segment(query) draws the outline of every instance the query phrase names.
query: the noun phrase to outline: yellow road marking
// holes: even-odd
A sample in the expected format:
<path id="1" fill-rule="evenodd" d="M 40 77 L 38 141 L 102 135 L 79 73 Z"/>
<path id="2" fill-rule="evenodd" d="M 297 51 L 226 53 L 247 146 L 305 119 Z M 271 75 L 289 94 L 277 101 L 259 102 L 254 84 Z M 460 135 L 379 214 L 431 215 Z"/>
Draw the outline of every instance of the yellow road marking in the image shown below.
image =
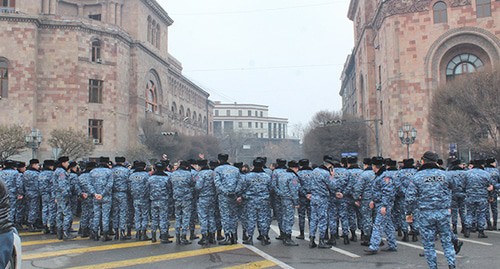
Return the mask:
<path id="1" fill-rule="evenodd" d="M 74 267 L 70 269 L 88 269 L 99 268 L 103 269 L 116 268 L 146 264 L 164 261 L 184 258 L 204 255 L 245 248 L 243 246 L 238 244 L 236 245 L 223 246 L 217 247 L 200 249 L 198 250 L 186 251 L 174 253 L 167 254 L 134 259 L 117 261 L 113 262 L 84 266 Z"/>
<path id="2" fill-rule="evenodd" d="M 267 268 L 277 266 L 277 264 L 271 261 L 267 260 L 263 260 L 255 262 L 254 262 L 238 265 L 229 267 L 225 267 L 225 269 L 254 269 Z"/>

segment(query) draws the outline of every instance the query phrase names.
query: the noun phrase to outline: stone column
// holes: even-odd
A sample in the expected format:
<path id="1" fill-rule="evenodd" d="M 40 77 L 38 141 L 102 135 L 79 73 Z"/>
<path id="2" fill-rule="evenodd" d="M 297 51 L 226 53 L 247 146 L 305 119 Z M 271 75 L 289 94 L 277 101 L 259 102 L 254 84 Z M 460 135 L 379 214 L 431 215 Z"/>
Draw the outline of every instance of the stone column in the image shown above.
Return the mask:
<path id="1" fill-rule="evenodd" d="M 116 15 L 117 19 L 116 20 L 116 24 L 121 27 L 122 23 L 122 11 L 123 5 L 121 4 L 117 4 L 117 11 Z"/>
<path id="2" fill-rule="evenodd" d="M 50 9 L 49 13 L 54 15 L 57 14 L 57 7 L 58 3 L 57 0 L 51 0 L 50 3 Z"/>
<path id="3" fill-rule="evenodd" d="M 45 14 L 49 14 L 50 8 L 50 0 L 43 0 L 42 3 L 42 13 Z"/>
<path id="4" fill-rule="evenodd" d="M 83 7 L 85 7 L 81 4 L 79 4 L 77 5 L 78 9 L 78 17 L 84 17 L 84 11 Z"/>

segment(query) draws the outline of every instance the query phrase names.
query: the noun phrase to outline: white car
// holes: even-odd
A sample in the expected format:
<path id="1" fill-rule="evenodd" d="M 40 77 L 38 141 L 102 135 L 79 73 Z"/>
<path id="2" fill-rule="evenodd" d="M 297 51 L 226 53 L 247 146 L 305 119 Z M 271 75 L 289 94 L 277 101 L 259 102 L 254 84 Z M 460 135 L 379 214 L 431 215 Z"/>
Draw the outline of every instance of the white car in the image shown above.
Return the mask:
<path id="1" fill-rule="evenodd" d="M 22 253 L 21 240 L 18 234 L 18 232 L 14 227 L 14 240 L 12 256 L 10 260 L 5 269 L 20 269 L 22 264 Z"/>

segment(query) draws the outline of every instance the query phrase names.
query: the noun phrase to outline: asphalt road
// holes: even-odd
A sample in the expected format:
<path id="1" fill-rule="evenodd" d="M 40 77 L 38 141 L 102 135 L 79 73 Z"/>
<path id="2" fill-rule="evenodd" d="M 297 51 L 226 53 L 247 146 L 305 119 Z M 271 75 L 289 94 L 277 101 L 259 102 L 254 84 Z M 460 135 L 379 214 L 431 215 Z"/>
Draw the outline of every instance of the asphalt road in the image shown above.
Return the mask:
<path id="1" fill-rule="evenodd" d="M 428 268 L 425 259 L 418 254 L 423 252 L 421 242 L 401 242 L 398 237 L 398 251 L 389 253 L 380 252 L 376 255 L 368 256 L 363 253 L 364 247 L 355 241 L 346 246 L 339 240 L 337 246 L 331 249 L 309 249 L 307 240 L 296 240 L 300 245 L 296 247 L 287 247 L 282 245 L 281 241 L 273 240 L 276 235 L 277 227 L 273 221 L 272 230 L 272 244 L 268 246 L 261 246 L 259 241 L 254 239 L 255 246 L 247 246 L 243 245 L 202 247 L 194 242 L 190 245 L 184 246 L 146 242 L 137 242 L 133 240 L 123 241 L 98 242 L 79 238 L 65 242 L 56 240 L 54 236 L 37 233 L 21 233 L 23 249 L 23 263 L 22 268 L 281 268 L 303 268 L 307 269 L 322 268 L 361 268 L 365 269 L 376 268 Z M 457 268 L 500 268 L 498 252 L 500 245 L 500 231 L 487 231 L 488 239 L 478 239 L 477 234 L 471 234 L 470 238 L 464 241 L 462 251 L 457 258 Z M 447 264 L 443 254 L 438 252 L 438 268 L 447 268 Z M 436 241 L 437 250 L 441 250 L 440 242 Z M 76 223 L 73 228 L 78 228 Z"/>

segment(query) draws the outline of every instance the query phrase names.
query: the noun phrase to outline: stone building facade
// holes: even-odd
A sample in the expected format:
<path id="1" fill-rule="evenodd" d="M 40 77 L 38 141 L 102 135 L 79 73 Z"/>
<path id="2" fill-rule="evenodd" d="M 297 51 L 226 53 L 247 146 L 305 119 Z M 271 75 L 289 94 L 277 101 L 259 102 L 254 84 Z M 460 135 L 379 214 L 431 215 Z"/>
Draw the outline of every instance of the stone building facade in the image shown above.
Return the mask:
<path id="1" fill-rule="evenodd" d="M 174 22 L 156 0 L 6 0 L 0 2 L 0 65 L 1 75 L 0 124 L 20 124 L 28 129 L 35 128 L 40 129 L 45 138 L 41 145 L 39 157 L 44 158 L 50 157 L 52 151 L 47 142 L 51 130 L 69 127 L 87 132 L 96 145 L 95 156 L 106 155 L 110 156 L 123 155 L 131 148 L 140 143 L 143 122 L 150 120 L 166 127 L 166 131 L 177 131 L 189 135 L 212 134 L 211 124 L 214 104 L 209 100 L 209 94 L 182 75 L 182 64 L 168 52 L 168 28 Z"/>
<path id="2" fill-rule="evenodd" d="M 371 140 L 371 154 L 376 154 L 374 124 L 378 124 L 380 143 L 380 154 L 398 159 L 406 158 L 406 147 L 402 145 L 398 135 L 398 129 L 406 123 L 411 124 L 418 131 L 415 143 L 410 148 L 410 157 L 419 157 L 427 150 L 435 150 L 446 156 L 449 147 L 434 140 L 429 132 L 428 118 L 429 106 L 434 90 L 441 84 L 461 74 L 489 68 L 500 68 L 500 0 L 351 0 L 347 17 L 354 22 L 355 46 L 345 65 L 342 77 L 342 88 L 340 92 L 343 98 L 343 113 L 357 115 L 370 122 L 372 129 L 369 133 Z"/>

